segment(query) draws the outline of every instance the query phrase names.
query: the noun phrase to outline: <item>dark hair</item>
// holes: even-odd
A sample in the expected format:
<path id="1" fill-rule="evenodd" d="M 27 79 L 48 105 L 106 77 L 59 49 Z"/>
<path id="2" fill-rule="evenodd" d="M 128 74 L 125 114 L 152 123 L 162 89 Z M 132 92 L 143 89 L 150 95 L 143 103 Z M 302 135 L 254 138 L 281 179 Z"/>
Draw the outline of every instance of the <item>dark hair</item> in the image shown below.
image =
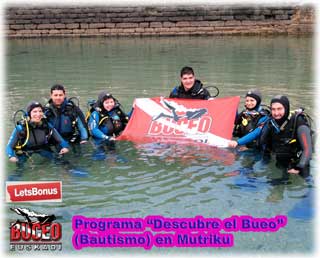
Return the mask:
<path id="1" fill-rule="evenodd" d="M 59 84 L 56 84 L 52 86 L 51 89 L 51 95 L 53 91 L 56 90 L 62 90 L 65 95 L 65 90 L 64 86 Z"/>
<path id="2" fill-rule="evenodd" d="M 186 66 L 187 67 L 183 67 L 180 72 L 180 77 L 181 77 L 186 74 L 190 74 L 194 75 L 194 73 L 193 68 Z"/>

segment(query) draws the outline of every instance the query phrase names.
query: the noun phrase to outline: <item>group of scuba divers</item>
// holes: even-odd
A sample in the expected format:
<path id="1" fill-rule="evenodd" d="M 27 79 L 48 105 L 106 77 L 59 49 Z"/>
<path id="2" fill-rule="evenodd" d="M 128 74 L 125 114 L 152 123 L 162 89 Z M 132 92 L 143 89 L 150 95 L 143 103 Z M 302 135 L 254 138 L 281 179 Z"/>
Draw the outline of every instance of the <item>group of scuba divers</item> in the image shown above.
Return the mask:
<path id="1" fill-rule="evenodd" d="M 58 84 L 51 87 L 51 98 L 45 106 L 36 101 L 29 102 L 26 111 L 18 110 L 14 116 L 15 127 L 7 144 L 6 151 L 10 161 L 20 163 L 28 159 L 32 154 L 36 153 L 51 159 L 57 154 L 62 155 L 68 152 L 71 145 L 87 143 L 90 135 L 97 146 L 114 144 L 115 138 L 123 131 L 131 116 L 133 109 L 127 114 L 123 111 L 118 100 L 106 91 L 100 93 L 97 101 L 89 101 L 89 111 L 85 117 L 75 98 L 67 98 L 64 86 Z M 262 98 L 258 89 L 248 91 L 245 97 L 245 109 L 236 115 L 233 136 L 239 138 L 229 142 L 229 147 L 245 146 L 249 148 L 254 148 L 264 153 L 271 153 L 275 154 L 277 166 L 284 168 L 289 173 L 293 174 L 308 175 L 310 161 L 312 157 L 312 141 L 311 118 L 301 109 L 291 112 L 289 100 L 285 95 L 277 95 L 271 99 L 270 108 L 261 104 Z M 173 89 L 168 98 L 202 99 L 207 100 L 213 98 L 208 91 L 196 77 L 191 67 L 183 67 L 180 73 L 181 84 Z M 16 122 L 16 115 L 22 112 L 22 119 Z M 52 145 L 56 147 L 56 151 L 51 150 Z"/>

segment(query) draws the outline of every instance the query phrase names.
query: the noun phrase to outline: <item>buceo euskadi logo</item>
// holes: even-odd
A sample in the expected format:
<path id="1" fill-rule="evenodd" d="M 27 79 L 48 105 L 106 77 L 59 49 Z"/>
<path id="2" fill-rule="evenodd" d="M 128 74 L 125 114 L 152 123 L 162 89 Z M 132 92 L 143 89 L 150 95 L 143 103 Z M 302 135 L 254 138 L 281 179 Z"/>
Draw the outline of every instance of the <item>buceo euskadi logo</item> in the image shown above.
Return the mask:
<path id="1" fill-rule="evenodd" d="M 62 227 L 60 223 L 56 222 L 55 223 L 56 217 L 54 214 L 44 214 L 33 211 L 26 208 L 10 208 L 10 210 L 23 217 L 23 220 L 19 219 L 15 221 L 10 223 L 10 251 L 62 251 L 62 245 L 61 241 L 62 235 Z"/>

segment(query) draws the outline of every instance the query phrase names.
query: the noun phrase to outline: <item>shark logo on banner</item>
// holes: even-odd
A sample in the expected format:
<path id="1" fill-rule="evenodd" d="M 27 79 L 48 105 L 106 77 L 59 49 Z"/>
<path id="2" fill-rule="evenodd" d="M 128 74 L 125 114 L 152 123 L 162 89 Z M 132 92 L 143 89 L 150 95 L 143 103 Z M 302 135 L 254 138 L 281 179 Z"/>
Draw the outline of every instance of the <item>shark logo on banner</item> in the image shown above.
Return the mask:
<path id="1" fill-rule="evenodd" d="M 134 111 L 129 122 L 124 131 L 117 139 L 120 140 L 127 140 L 144 143 L 148 142 L 185 143 L 200 143 L 218 147 L 227 147 L 228 143 L 232 136 L 233 127 L 237 109 L 241 98 L 237 96 L 208 100 L 172 99 L 160 97 L 154 98 L 139 98 L 135 100 L 134 107 Z"/>

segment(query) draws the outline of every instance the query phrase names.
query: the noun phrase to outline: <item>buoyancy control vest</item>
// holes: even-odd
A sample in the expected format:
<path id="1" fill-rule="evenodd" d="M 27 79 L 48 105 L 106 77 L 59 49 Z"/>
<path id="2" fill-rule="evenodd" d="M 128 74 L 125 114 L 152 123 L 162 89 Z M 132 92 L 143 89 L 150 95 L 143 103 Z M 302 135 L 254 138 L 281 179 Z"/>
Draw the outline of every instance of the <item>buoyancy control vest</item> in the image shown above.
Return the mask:
<path id="1" fill-rule="evenodd" d="M 106 113 L 107 114 L 100 113 L 101 120 L 100 118 L 99 124 L 103 125 L 106 127 L 107 127 L 109 134 L 112 135 L 118 136 L 124 129 L 127 124 L 129 119 L 128 118 L 119 107 L 117 107 L 111 111 Z"/>
<path id="2" fill-rule="evenodd" d="M 264 116 L 269 116 L 271 112 L 267 109 L 262 109 L 259 111 L 255 111 L 257 110 L 250 111 L 244 110 L 239 114 L 237 119 L 235 123 L 233 134 L 234 137 L 242 137 L 246 135 L 255 129 L 258 125 L 259 120 Z"/>
<path id="3" fill-rule="evenodd" d="M 99 113 L 99 119 L 98 126 L 101 127 L 106 127 L 108 132 L 108 136 L 113 135 L 117 136 L 123 131 L 129 120 L 129 117 L 122 111 L 120 103 L 117 100 L 115 107 L 110 111 L 102 110 L 101 106 L 100 108 L 98 102 L 94 100 L 90 100 L 92 101 L 88 101 L 88 111 L 86 115 L 86 121 L 88 121 L 91 114 L 95 111 Z M 92 135 L 92 132 L 89 133 Z"/>
<path id="4" fill-rule="evenodd" d="M 18 141 L 15 147 L 14 146 L 15 151 L 32 150 L 36 150 L 45 148 L 49 148 L 48 145 L 50 138 L 52 134 L 52 130 L 48 124 L 47 120 L 46 119 L 42 119 L 40 124 L 36 124 L 32 122 L 25 120 L 20 121 L 17 123 L 18 137 Z"/>
<path id="5" fill-rule="evenodd" d="M 85 118 L 82 112 L 78 106 L 74 101 L 75 97 L 71 97 L 73 98 L 66 99 L 62 105 L 62 107 L 58 108 L 53 105 L 52 101 L 51 99 L 45 108 L 45 115 L 47 118 L 57 130 L 63 138 L 67 139 L 72 142 L 79 138 L 80 133 L 77 127 L 77 119 L 79 118 L 83 124 L 86 130 L 88 130 Z"/>
<path id="6" fill-rule="evenodd" d="M 307 125 L 311 130 L 311 123 L 308 118 L 308 116 L 303 112 L 299 111 L 295 111 L 290 114 L 288 118 L 280 127 L 272 120 L 270 122 L 270 126 L 272 126 L 271 131 L 271 140 L 272 138 L 271 146 L 272 150 L 276 155 L 276 160 L 290 160 L 294 162 L 298 160 L 301 154 L 302 148 L 297 138 L 298 137 L 297 132 L 298 127 L 302 125 Z"/>

